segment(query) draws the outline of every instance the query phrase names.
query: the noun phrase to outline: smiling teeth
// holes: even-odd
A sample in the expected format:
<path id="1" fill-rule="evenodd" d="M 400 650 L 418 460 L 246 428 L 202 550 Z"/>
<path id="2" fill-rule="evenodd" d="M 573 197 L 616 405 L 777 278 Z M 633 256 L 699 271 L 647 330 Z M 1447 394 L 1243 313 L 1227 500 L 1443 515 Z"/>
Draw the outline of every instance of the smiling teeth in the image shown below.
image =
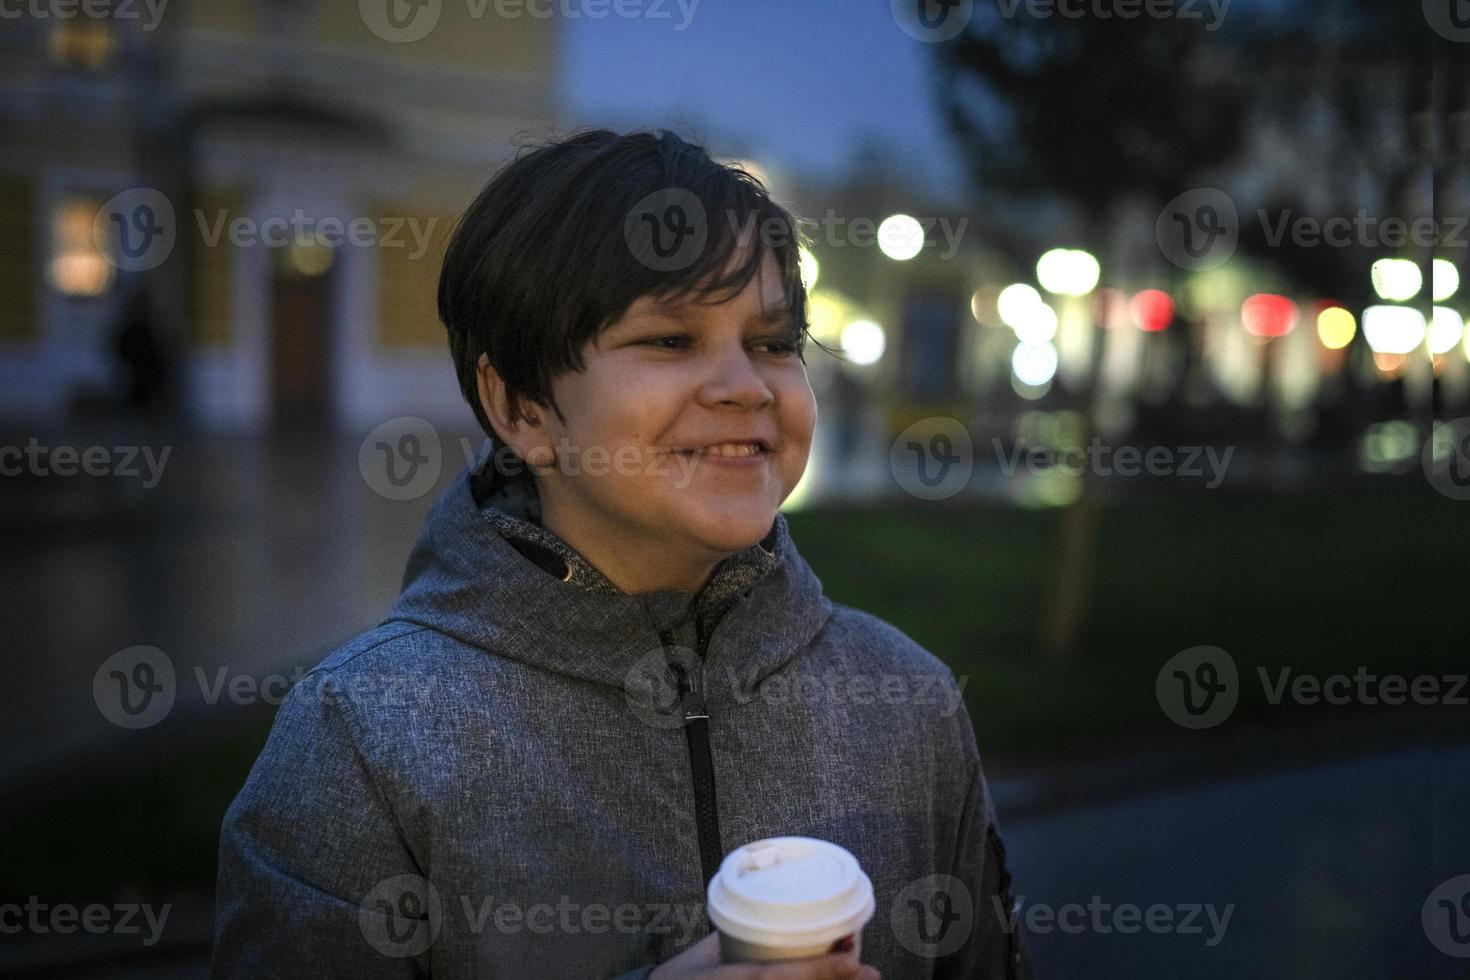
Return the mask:
<path id="1" fill-rule="evenodd" d="M 695 454 L 704 454 L 728 457 L 743 457 L 756 455 L 762 450 L 755 444 L 744 444 L 726 443 L 695 450 Z"/>

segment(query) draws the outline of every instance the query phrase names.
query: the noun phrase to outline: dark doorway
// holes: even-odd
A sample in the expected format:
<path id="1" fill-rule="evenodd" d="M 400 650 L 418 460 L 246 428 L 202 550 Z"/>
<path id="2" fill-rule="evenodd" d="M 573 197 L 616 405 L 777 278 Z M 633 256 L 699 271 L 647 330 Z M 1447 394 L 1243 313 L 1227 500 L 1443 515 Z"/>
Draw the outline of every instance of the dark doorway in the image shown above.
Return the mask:
<path id="1" fill-rule="evenodd" d="M 291 246 L 273 249 L 271 305 L 271 376 L 274 425 L 278 428 L 319 428 L 330 424 L 333 386 L 332 364 L 333 292 L 336 266 L 330 249 L 322 246 Z"/>

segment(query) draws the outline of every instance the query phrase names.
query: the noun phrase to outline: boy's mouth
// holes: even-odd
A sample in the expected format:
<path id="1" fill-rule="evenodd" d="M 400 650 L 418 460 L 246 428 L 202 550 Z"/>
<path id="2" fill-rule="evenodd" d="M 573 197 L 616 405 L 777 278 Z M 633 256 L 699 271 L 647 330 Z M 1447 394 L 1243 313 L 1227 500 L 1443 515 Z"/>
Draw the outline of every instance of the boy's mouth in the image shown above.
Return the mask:
<path id="1" fill-rule="evenodd" d="M 761 440 L 743 440 L 710 444 L 706 446 L 674 450 L 675 454 L 703 458 L 725 460 L 739 460 L 760 459 L 769 456 L 771 452 L 769 444 Z"/>

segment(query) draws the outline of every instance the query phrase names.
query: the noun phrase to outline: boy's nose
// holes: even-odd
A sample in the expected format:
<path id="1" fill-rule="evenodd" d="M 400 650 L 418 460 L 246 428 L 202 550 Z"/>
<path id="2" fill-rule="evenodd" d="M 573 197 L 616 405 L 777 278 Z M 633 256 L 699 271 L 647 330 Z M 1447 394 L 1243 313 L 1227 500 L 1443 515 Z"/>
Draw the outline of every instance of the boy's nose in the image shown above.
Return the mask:
<path id="1" fill-rule="evenodd" d="M 710 355 L 707 375 L 701 386 L 701 399 L 711 405 L 730 404 L 749 409 L 764 407 L 774 401 L 774 392 L 752 360 L 753 355 L 742 347 L 726 345 Z"/>

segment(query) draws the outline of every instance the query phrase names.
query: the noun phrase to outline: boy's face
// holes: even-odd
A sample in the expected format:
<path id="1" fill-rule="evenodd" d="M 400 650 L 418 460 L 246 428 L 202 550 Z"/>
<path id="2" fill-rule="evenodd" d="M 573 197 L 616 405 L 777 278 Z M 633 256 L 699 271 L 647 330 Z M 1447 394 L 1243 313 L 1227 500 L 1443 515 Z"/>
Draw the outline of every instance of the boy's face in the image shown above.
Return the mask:
<path id="1" fill-rule="evenodd" d="M 765 537 L 782 501 L 792 492 L 806 468 L 816 421 L 816 403 L 804 366 L 791 341 L 782 287 L 773 257 L 768 252 L 760 269 L 741 293 L 717 305 L 686 300 L 672 308 L 649 296 L 638 299 L 622 319 L 610 325 L 585 348 L 585 372 L 568 372 L 553 383 L 565 424 L 552 411 L 542 415 L 540 439 L 557 451 L 558 466 L 538 474 L 544 507 L 571 531 L 628 546 L 641 543 L 707 557 L 740 551 Z M 760 439 L 766 447 L 747 459 L 722 459 L 691 451 L 721 443 L 746 443 Z M 549 457 L 527 456 L 533 464 Z"/>

